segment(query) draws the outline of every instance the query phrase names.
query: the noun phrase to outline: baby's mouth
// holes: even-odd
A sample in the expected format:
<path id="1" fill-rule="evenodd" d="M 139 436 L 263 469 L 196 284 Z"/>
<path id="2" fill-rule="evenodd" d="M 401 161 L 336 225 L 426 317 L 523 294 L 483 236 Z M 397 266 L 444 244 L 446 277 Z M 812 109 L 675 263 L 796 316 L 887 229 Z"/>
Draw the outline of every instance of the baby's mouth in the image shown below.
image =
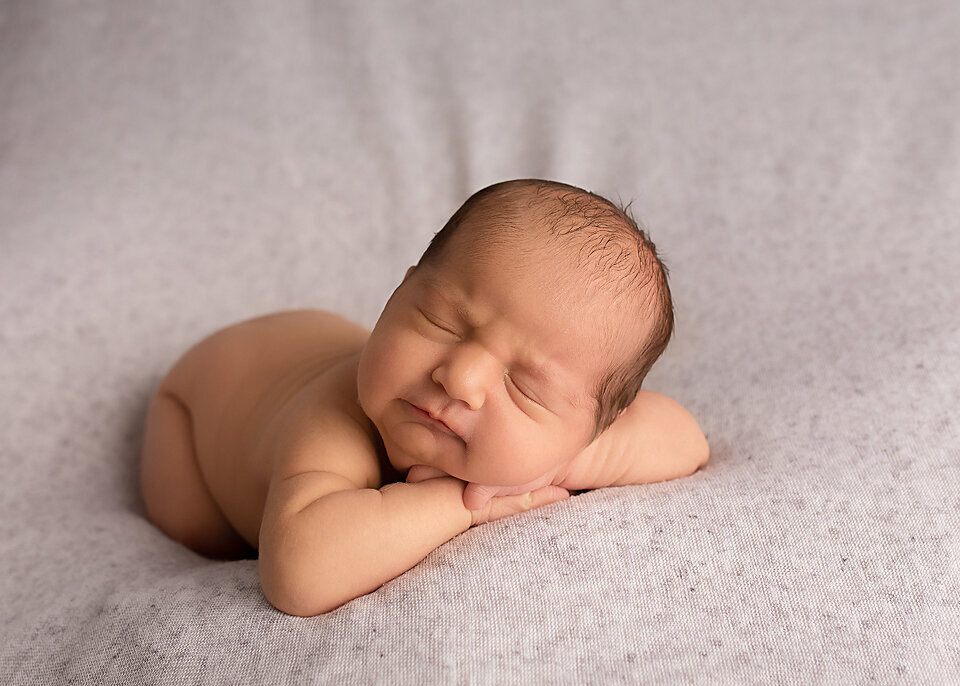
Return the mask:
<path id="1" fill-rule="evenodd" d="M 432 414 L 427 410 L 415 404 L 408 401 L 404 401 L 409 407 L 413 413 L 429 425 L 444 433 L 448 434 L 461 440 L 463 440 L 461 436 L 440 418 Z"/>

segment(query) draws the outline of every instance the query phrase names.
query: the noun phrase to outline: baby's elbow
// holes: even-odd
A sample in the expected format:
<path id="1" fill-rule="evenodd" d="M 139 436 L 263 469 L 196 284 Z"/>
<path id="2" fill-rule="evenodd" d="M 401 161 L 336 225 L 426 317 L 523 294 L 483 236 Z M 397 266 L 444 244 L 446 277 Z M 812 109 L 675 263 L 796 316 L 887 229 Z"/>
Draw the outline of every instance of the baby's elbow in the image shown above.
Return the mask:
<path id="1" fill-rule="evenodd" d="M 705 435 L 701 431 L 697 445 L 694 451 L 695 461 L 695 467 L 694 471 L 701 468 L 706 465 L 710 457 L 710 447 Z"/>
<path id="2" fill-rule="evenodd" d="M 685 451 L 686 457 L 686 463 L 689 469 L 689 474 L 692 474 L 707 464 L 710 457 L 710 447 L 707 439 L 696 420 L 688 412 L 687 419 L 689 425 L 685 432 L 687 447 Z"/>
<path id="3" fill-rule="evenodd" d="M 302 617 L 311 617 L 329 612 L 343 603 L 327 597 L 322 591 L 324 584 L 318 583 L 316 579 L 307 579 L 306 576 L 293 569 L 284 569 L 279 565 L 265 564 L 261 557 L 260 570 L 261 591 L 273 607 L 285 614 Z"/>
<path id="4" fill-rule="evenodd" d="M 276 555 L 269 555 L 261 548 L 259 563 L 259 573 L 261 589 L 266 599 L 278 610 L 286 614 L 297 616 L 312 616 L 309 599 L 305 599 L 305 591 L 298 579 L 299 575 L 291 572 L 288 565 L 283 565 Z"/>
<path id="5" fill-rule="evenodd" d="M 285 614 L 298 617 L 307 618 L 317 616 L 339 607 L 339 604 L 319 604 L 311 600 L 305 601 L 301 595 L 295 591 L 291 593 L 284 592 L 276 593 L 268 593 L 264 588 L 264 593 L 268 600 L 274 608 Z"/>
<path id="6" fill-rule="evenodd" d="M 301 550 L 290 545 L 278 545 L 279 541 L 293 542 L 296 536 L 265 536 L 262 530 L 260 552 L 258 564 L 261 589 L 266 599 L 278 610 L 286 614 L 301 617 L 310 617 L 325 613 L 340 606 L 346 600 L 334 598 L 330 592 L 336 585 L 325 578 L 329 576 L 323 568 Z"/>

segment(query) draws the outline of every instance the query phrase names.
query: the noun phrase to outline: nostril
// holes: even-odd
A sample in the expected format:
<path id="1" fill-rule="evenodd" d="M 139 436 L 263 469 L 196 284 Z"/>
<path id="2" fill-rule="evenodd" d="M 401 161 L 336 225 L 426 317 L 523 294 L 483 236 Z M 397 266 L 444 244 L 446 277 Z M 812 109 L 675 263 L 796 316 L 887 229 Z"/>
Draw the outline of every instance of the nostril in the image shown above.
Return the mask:
<path id="1" fill-rule="evenodd" d="M 444 376 L 441 371 L 440 366 L 432 372 L 431 377 L 432 381 L 444 389 L 444 391 L 448 391 L 447 386 L 444 382 Z"/>
<path id="2" fill-rule="evenodd" d="M 482 390 L 474 387 L 470 380 L 469 375 L 465 378 L 458 376 L 454 376 L 442 368 L 438 368 L 431 374 L 431 378 L 443 391 L 446 396 L 454 401 L 463 402 L 470 410 L 476 410 L 481 408 L 484 400 Z"/>

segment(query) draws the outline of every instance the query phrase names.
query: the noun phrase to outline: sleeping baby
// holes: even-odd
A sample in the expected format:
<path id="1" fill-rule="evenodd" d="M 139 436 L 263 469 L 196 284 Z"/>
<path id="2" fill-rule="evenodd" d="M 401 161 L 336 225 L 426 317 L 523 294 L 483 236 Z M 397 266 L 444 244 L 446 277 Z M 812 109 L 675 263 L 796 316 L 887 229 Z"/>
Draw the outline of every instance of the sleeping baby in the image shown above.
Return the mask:
<path id="1" fill-rule="evenodd" d="M 691 474 L 708 460 L 708 445 L 694 417 L 667 396 L 640 389 L 643 379 L 672 336 L 673 312 L 666 270 L 648 237 L 623 210 L 596 194 L 560 183 L 525 178 L 496 184 L 476 192 L 450 219 L 392 294 L 372 332 L 327 311 L 285 311 L 230 326 L 199 342 L 177 362 L 160 384 L 149 407 L 141 463 L 142 491 L 149 519 L 169 536 L 203 555 L 220 558 L 258 557 L 261 586 L 267 599 L 282 612 L 306 617 L 329 611 L 410 569 L 442 543 L 476 525 L 563 500 L 570 491 L 665 480 Z"/>

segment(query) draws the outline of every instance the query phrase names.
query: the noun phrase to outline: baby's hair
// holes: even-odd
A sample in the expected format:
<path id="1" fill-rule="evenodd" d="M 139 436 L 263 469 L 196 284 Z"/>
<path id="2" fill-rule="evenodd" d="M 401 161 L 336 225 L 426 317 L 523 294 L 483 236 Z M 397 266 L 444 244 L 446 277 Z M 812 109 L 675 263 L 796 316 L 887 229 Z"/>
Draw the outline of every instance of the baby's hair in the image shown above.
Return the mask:
<path id="1" fill-rule="evenodd" d="M 608 427 L 635 398 L 647 373 L 666 348 L 674 330 L 674 314 L 667 270 L 647 233 L 630 214 L 630 204 L 621 207 L 594 193 L 568 184 L 538 179 L 519 179 L 497 183 L 477 191 L 461 206 L 434 237 L 420 259 L 418 267 L 438 259 L 451 238 L 468 217 L 476 226 L 493 227 L 498 231 L 514 235 L 524 235 L 526 227 L 523 221 L 526 210 L 534 209 L 541 223 L 545 224 L 549 241 L 569 245 L 572 241 L 579 247 L 578 258 L 582 265 L 591 264 L 593 283 L 612 289 L 616 301 L 625 300 L 633 305 L 632 312 L 642 312 L 651 319 L 649 331 L 630 359 L 605 375 L 595 390 L 597 404 L 595 436 Z M 470 249 L 480 252 L 489 249 L 489 243 L 471 242 Z"/>

